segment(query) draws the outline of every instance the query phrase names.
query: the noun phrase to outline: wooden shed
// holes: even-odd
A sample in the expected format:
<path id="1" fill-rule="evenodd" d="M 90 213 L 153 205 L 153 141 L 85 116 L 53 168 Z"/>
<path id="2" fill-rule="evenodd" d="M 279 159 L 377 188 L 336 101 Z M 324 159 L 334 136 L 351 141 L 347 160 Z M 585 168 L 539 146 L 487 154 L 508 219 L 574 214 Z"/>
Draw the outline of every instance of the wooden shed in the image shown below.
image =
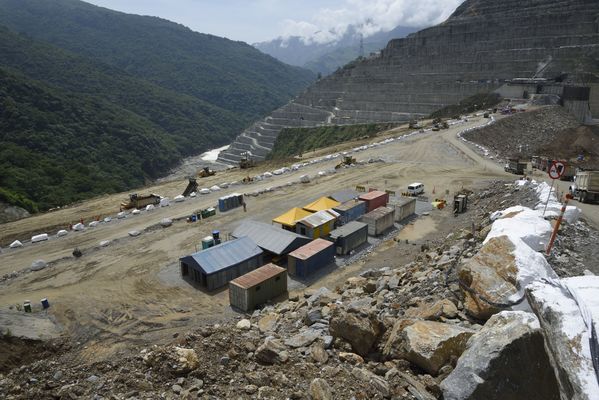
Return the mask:
<path id="1" fill-rule="evenodd" d="M 262 265 L 263 261 L 263 251 L 248 237 L 241 237 L 201 251 L 197 252 L 185 257 L 180 258 L 180 268 L 182 277 L 191 281 L 211 291 L 226 285 L 230 281 Z"/>
<path id="2" fill-rule="evenodd" d="M 258 306 L 287 292 L 287 272 L 284 268 L 271 264 L 267 264 L 259 268 L 233 280 L 229 284 L 229 298 L 231 306 L 245 312 L 251 312 Z"/>

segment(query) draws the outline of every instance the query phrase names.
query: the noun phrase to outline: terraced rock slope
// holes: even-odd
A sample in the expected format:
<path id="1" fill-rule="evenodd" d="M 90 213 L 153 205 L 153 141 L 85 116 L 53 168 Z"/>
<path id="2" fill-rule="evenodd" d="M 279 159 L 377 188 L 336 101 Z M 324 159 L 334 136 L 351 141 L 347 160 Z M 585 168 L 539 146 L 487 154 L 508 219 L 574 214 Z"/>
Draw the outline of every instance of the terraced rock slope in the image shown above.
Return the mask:
<path id="1" fill-rule="evenodd" d="M 476 93 L 492 91 L 508 79 L 539 77 L 551 78 L 581 70 L 599 71 L 599 1 L 593 0 L 466 0 L 447 21 L 404 38 L 390 41 L 380 55 L 351 63 L 335 73 L 317 82 L 295 99 L 244 131 L 226 151 L 220 154 L 219 161 L 236 164 L 242 152 L 250 151 L 257 160 L 263 159 L 270 150 L 280 130 L 285 127 L 304 127 L 331 124 L 346 124 L 406 121 L 414 117 L 426 115 L 444 106 L 455 103 Z"/>

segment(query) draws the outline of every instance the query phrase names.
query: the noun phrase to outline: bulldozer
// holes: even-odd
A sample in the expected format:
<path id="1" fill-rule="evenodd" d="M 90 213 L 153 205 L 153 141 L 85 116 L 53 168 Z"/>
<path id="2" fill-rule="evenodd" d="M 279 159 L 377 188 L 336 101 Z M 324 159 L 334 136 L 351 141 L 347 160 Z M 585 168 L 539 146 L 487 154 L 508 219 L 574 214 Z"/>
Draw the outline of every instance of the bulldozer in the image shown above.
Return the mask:
<path id="1" fill-rule="evenodd" d="M 255 166 L 255 162 L 251 157 L 251 153 L 247 152 L 243 152 L 242 154 L 241 152 L 241 158 L 239 161 L 239 165 L 240 169 L 245 169 L 250 168 Z"/>
<path id="2" fill-rule="evenodd" d="M 341 162 L 335 166 L 335 169 L 338 169 L 344 166 L 348 166 L 356 163 L 356 159 L 354 157 L 348 156 L 344 156 Z"/>
<path id="3" fill-rule="evenodd" d="M 196 192 L 197 192 L 198 186 L 197 182 L 195 178 L 190 177 L 189 179 L 188 177 L 189 182 L 186 188 L 182 194 L 184 197 L 188 197 L 191 193 Z"/>
<path id="4" fill-rule="evenodd" d="M 125 202 L 122 202 L 120 206 L 121 210 L 132 209 L 130 208 L 135 208 L 139 209 L 151 204 L 156 205 L 160 203 L 160 196 L 153 194 L 147 195 L 129 194 L 129 201 Z"/>
<path id="5" fill-rule="evenodd" d="M 212 170 L 208 167 L 204 167 L 198 174 L 199 178 L 203 178 L 216 175 L 216 171 Z"/>

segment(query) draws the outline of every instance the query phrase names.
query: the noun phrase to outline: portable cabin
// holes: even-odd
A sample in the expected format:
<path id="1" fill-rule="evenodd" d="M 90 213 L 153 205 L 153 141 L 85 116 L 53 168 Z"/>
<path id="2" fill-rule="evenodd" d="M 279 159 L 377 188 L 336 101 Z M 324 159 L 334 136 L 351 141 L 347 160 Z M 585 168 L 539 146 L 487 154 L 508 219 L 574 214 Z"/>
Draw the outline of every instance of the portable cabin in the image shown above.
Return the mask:
<path id="1" fill-rule="evenodd" d="M 366 213 L 366 202 L 359 200 L 350 200 L 332 209 L 339 214 L 339 219 L 340 224 L 347 224 L 348 222 L 356 220 Z"/>
<path id="2" fill-rule="evenodd" d="M 379 207 L 386 206 L 389 200 L 389 194 L 382 191 L 374 190 L 367 193 L 363 194 L 359 196 L 359 200 L 365 201 L 366 205 L 366 212 L 370 212 L 374 210 Z"/>
<path id="3" fill-rule="evenodd" d="M 226 196 L 220 197 L 218 200 L 218 207 L 220 212 L 225 212 L 235 208 L 237 208 L 243 205 L 244 201 L 243 195 L 238 193 L 234 193 Z"/>
<path id="4" fill-rule="evenodd" d="M 288 270 L 290 275 L 302 278 L 306 278 L 318 270 L 330 264 L 334 261 L 335 253 L 335 247 L 332 242 L 322 239 L 317 239 L 295 250 L 288 255 Z"/>
<path id="5" fill-rule="evenodd" d="M 269 263 L 229 282 L 229 298 L 231 306 L 245 312 L 251 312 L 257 307 L 287 292 L 287 270 L 274 264 Z"/>
<path id="6" fill-rule="evenodd" d="M 182 277 L 189 279 L 209 291 L 211 291 L 226 285 L 230 281 L 262 265 L 263 257 L 263 251 L 248 237 L 242 237 L 206 249 L 192 254 L 188 256 L 180 258 L 180 268 Z"/>
<path id="7" fill-rule="evenodd" d="M 395 209 L 387 207 L 380 207 L 366 214 L 360 218 L 360 221 L 368 225 L 368 234 L 372 236 L 376 236 L 380 235 L 394 226 L 395 213 Z"/>
<path id="8" fill-rule="evenodd" d="M 309 238 L 277 227 L 269 224 L 251 220 L 244 220 L 230 235 L 236 238 L 246 236 L 250 237 L 264 252 L 264 261 L 267 263 L 272 261 L 285 260 L 287 254 L 307 243 L 311 241 Z"/>
<path id="9" fill-rule="evenodd" d="M 468 196 L 464 194 L 462 194 L 454 196 L 454 208 L 453 210 L 455 214 L 462 213 L 466 211 L 467 209 Z"/>
<path id="10" fill-rule="evenodd" d="M 416 206 L 416 199 L 408 197 L 400 197 L 391 201 L 389 207 L 394 208 L 395 210 L 395 221 L 400 222 L 410 217 L 415 214 Z"/>
<path id="11" fill-rule="evenodd" d="M 348 254 L 355 249 L 366 243 L 368 238 L 368 225 L 364 223 L 356 221 L 352 221 L 334 230 L 330 233 L 329 238 L 335 245 L 336 253 L 339 255 L 344 255 Z"/>
<path id="12" fill-rule="evenodd" d="M 273 223 L 277 223 L 281 225 L 283 229 L 285 229 L 294 232 L 296 231 L 296 227 L 297 221 L 314 213 L 297 207 L 294 207 L 288 211 L 272 220 Z"/>
<path id="13" fill-rule="evenodd" d="M 314 213 L 320 211 L 328 210 L 339 205 L 339 202 L 327 197 L 321 197 L 315 201 L 303 207 L 303 209 Z"/>
<path id="14" fill-rule="evenodd" d="M 332 210 L 322 210 L 297 221 L 296 228 L 296 232 L 307 237 L 314 239 L 327 236 L 334 228 L 336 221 L 340 214 Z"/>
<path id="15" fill-rule="evenodd" d="M 360 193 L 355 190 L 349 189 L 343 189 L 345 190 L 338 191 L 329 195 L 329 199 L 330 198 L 340 203 L 345 203 L 351 200 L 358 199 Z"/>

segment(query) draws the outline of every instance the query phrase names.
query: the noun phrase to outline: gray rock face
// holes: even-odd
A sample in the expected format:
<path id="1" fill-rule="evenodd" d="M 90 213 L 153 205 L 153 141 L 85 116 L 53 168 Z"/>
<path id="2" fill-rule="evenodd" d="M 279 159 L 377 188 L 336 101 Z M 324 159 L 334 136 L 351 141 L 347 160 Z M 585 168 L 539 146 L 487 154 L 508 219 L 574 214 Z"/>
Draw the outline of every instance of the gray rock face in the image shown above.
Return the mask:
<path id="1" fill-rule="evenodd" d="M 537 318 L 532 314 L 519 311 L 504 311 L 491 317 L 480 331 L 470 338 L 465 351 L 459 359 L 456 367 L 441 384 L 444 400 L 455 400 L 496 399 L 501 398 L 515 400 L 560 400 L 556 379 L 544 348 L 543 338 Z"/>
<path id="2" fill-rule="evenodd" d="M 406 38 L 392 40 L 378 55 L 351 63 L 329 76 L 318 81 L 295 99 L 244 131 L 227 150 L 219 154 L 219 162 L 236 163 L 243 151 L 250 151 L 256 159 L 263 159 L 271 149 L 280 131 L 286 127 L 307 127 L 378 122 L 404 122 L 416 116 L 426 115 L 448 104 L 454 104 L 476 93 L 494 91 L 508 79 L 533 76 L 553 78 L 564 72 L 573 72 L 577 60 L 593 58 L 597 52 L 588 46 L 599 43 L 597 16 L 599 12 L 599 3 L 591 0 L 524 1 L 508 0 L 498 2 L 490 0 L 470 0 L 463 3 L 445 23 L 421 31 Z"/>
<path id="3" fill-rule="evenodd" d="M 362 316 L 355 314 L 346 312 L 342 310 L 337 310 L 332 314 L 330 325 L 330 331 L 332 336 L 342 338 L 349 342 L 356 353 L 363 356 L 367 355 L 370 350 L 377 339 L 380 332 L 377 324 L 367 317 Z"/>

